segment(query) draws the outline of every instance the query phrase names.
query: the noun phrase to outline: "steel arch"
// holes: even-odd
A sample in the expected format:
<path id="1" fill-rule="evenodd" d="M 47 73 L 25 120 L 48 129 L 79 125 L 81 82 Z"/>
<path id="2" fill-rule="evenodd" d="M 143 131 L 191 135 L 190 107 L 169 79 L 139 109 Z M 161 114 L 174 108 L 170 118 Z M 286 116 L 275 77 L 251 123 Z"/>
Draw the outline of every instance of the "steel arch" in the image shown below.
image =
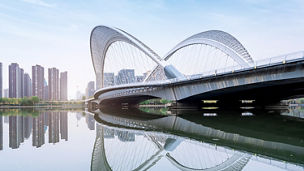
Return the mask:
<path id="1" fill-rule="evenodd" d="M 246 67 L 253 63 L 253 60 L 246 49 L 243 46 L 237 39 L 228 33 L 222 31 L 216 30 L 209 30 L 211 31 L 202 32 L 194 35 L 186 39 L 178 44 L 170 51 L 165 55 L 164 60 L 168 60 L 174 53 L 183 48 L 194 44 L 205 44 L 217 48 L 229 56 L 233 59 L 239 64 L 244 67 Z"/>

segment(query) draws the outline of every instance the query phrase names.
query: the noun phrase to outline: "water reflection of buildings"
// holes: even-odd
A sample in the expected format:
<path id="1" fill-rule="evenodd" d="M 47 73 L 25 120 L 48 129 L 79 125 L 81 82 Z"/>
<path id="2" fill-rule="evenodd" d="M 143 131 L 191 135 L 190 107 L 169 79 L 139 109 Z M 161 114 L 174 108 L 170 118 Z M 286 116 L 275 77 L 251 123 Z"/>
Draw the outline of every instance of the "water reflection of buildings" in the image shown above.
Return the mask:
<path id="1" fill-rule="evenodd" d="M 66 111 L 60 112 L 52 112 L 46 111 L 48 112 L 42 112 L 37 116 L 23 115 L 14 113 L 10 116 L 5 116 L 4 121 L 6 121 L 6 117 L 8 117 L 9 131 L 9 148 L 16 149 L 20 147 L 20 145 L 32 135 L 32 146 L 39 148 L 45 144 L 45 139 L 47 131 L 48 134 L 49 143 L 58 143 L 62 139 L 66 141 L 68 140 L 68 115 Z M 0 150 L 3 150 L 3 117 L 0 113 Z"/>
<path id="2" fill-rule="evenodd" d="M 32 145 L 38 148 L 42 146 L 45 142 L 44 131 L 44 114 L 40 114 L 38 117 L 34 117 L 33 120 L 33 124 L 32 128 L 33 127 L 32 131 L 33 131 L 32 141 Z"/>
<path id="3" fill-rule="evenodd" d="M 115 136 L 122 142 L 130 142 L 135 141 L 135 133 L 133 133 L 126 131 L 115 130 L 113 129 L 104 128 L 104 138 L 109 138 L 107 139 L 114 138 L 115 138 Z"/>
<path id="4" fill-rule="evenodd" d="M 3 148 L 3 117 L 4 116 L 0 115 L 0 150 L 4 149 Z"/>
<path id="5" fill-rule="evenodd" d="M 87 115 L 85 116 L 87 125 L 90 131 L 91 130 L 95 130 L 95 120 L 93 115 Z"/>

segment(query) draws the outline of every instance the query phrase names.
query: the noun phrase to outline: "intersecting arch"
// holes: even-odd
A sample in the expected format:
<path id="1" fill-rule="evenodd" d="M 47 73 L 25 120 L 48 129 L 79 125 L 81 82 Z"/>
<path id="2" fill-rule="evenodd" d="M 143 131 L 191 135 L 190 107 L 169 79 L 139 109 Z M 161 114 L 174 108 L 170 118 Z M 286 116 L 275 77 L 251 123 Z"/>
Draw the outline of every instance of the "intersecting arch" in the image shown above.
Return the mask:
<path id="1" fill-rule="evenodd" d="M 160 58 L 155 52 L 140 41 L 131 35 L 120 29 L 103 26 L 96 26 L 91 33 L 90 42 L 91 55 L 96 77 L 96 85 L 97 89 L 102 88 L 103 86 L 103 77 L 106 54 L 110 46 L 114 43 L 120 41 L 125 42 L 133 46 L 138 49 L 146 55 L 155 62 L 159 66 L 150 73 L 155 73 L 164 72 L 162 68 L 168 65 L 167 60 L 174 54 L 178 51 L 189 46 L 199 44 L 205 44 L 220 50 L 225 54 L 230 57 L 238 64 L 243 67 L 249 67 L 253 62 L 253 60 L 247 51 L 239 41 L 231 35 L 225 32 L 217 30 L 212 30 L 196 34 L 186 39 L 180 43 L 175 46 L 172 50 L 167 53 L 164 58 Z"/>
<path id="2" fill-rule="evenodd" d="M 90 41 L 90 45 L 91 55 L 92 60 L 96 76 L 96 84 L 97 88 L 101 88 L 103 84 L 103 77 L 105 60 L 108 49 L 114 42 L 120 41 L 125 42 L 136 47 L 137 48 L 149 57 L 155 62 L 159 65 L 161 65 L 160 60 L 161 62 L 161 58 L 147 46 L 131 35 L 127 33 L 122 30 L 116 28 L 112 28 L 105 26 L 96 26 L 91 33 Z"/>
<path id="3" fill-rule="evenodd" d="M 202 32 L 194 35 L 186 39 L 178 44 L 170 51 L 165 55 L 164 59 L 167 60 L 175 53 L 179 50 L 188 46 L 196 44 L 203 44 L 211 46 L 216 48 L 228 55 L 240 65 L 245 67 L 253 63 L 253 60 L 247 51 L 243 46 L 236 38 L 229 34 L 225 32 L 217 30 L 209 30 L 211 31 Z"/>

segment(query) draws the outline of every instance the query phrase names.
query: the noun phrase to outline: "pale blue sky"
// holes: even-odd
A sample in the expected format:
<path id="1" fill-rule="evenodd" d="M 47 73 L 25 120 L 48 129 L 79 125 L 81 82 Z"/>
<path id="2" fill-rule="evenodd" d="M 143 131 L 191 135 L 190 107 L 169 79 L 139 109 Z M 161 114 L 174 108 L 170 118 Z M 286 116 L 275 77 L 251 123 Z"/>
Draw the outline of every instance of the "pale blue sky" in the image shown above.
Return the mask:
<path id="1" fill-rule="evenodd" d="M 77 88 L 83 92 L 88 81 L 95 80 L 95 77 L 91 61 L 89 47 L 89 38 L 91 30 L 97 25 L 105 25 L 118 27 L 132 34 L 141 40 L 162 56 L 180 41 L 196 33 L 212 29 L 223 30 L 235 36 L 247 49 L 254 59 L 259 59 L 296 51 L 304 50 L 304 0 L 221 0 L 217 1 L 173 0 L 142 1 L 138 0 L 119 0 L 115 1 L 97 0 L 92 1 L 68 0 L 61 1 L 55 0 L 0 0 L 0 60 L 4 65 L 4 88 L 8 87 L 7 77 L 8 73 L 8 65 L 13 62 L 17 62 L 24 68 L 26 72 L 31 73 L 31 65 L 40 64 L 46 68 L 57 67 L 62 71 L 69 70 L 69 97 L 74 98 Z"/>

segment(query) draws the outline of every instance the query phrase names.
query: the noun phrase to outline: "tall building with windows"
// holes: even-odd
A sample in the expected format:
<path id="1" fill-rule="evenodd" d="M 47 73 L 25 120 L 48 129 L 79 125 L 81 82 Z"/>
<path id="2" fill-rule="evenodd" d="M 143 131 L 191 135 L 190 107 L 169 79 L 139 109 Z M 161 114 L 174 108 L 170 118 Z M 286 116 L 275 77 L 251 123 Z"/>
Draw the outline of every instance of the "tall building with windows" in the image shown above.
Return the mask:
<path id="1" fill-rule="evenodd" d="M 44 90 L 43 94 L 44 96 L 44 100 L 49 100 L 48 92 L 49 90 L 48 89 L 48 85 L 45 79 L 44 80 Z"/>
<path id="2" fill-rule="evenodd" d="M 38 65 L 34 66 L 32 66 L 32 96 L 36 96 L 40 98 L 40 99 L 44 99 L 44 68 L 42 66 Z"/>
<path id="3" fill-rule="evenodd" d="M 12 98 L 22 98 L 23 96 L 23 78 L 24 72 L 22 68 L 21 69 L 17 63 L 11 63 L 13 64 L 9 65 L 9 97 Z"/>
<path id="4" fill-rule="evenodd" d="M 106 87 L 113 86 L 115 82 L 115 78 L 114 73 L 104 73 L 104 77 L 103 81 L 104 79 L 103 87 Z"/>
<path id="5" fill-rule="evenodd" d="M 21 67 L 20 69 L 20 74 L 19 72 L 20 76 L 20 86 L 19 84 L 20 88 L 19 86 L 20 90 L 20 96 L 21 98 L 24 97 L 24 71 Z"/>
<path id="6" fill-rule="evenodd" d="M 123 69 L 119 71 L 117 77 L 116 83 L 114 84 L 120 85 L 118 84 L 123 84 L 134 83 L 136 79 L 135 78 L 135 73 L 134 69 Z"/>
<path id="7" fill-rule="evenodd" d="M 24 76 L 24 82 L 23 93 L 24 97 L 31 97 L 32 95 L 32 82 L 30 77 L 29 74 L 25 73 Z"/>
<path id="8" fill-rule="evenodd" d="M 9 89 L 7 88 L 8 89 L 4 89 L 3 93 L 4 91 L 3 96 L 3 97 L 8 98 L 9 96 Z"/>
<path id="9" fill-rule="evenodd" d="M 59 70 L 56 68 L 49 68 L 48 71 L 48 90 L 49 90 L 48 92 L 49 100 L 59 100 Z"/>
<path id="10" fill-rule="evenodd" d="M 86 98 L 92 97 L 94 95 L 95 89 L 95 85 L 94 81 L 90 81 L 87 86 L 86 91 Z"/>
<path id="11" fill-rule="evenodd" d="M 60 100 L 63 101 L 67 101 L 68 97 L 67 99 L 67 90 L 68 92 L 67 87 L 67 83 L 68 85 L 67 80 L 67 71 L 63 72 L 61 72 L 60 75 Z"/>
<path id="12" fill-rule="evenodd" d="M 3 94 L 3 77 L 2 68 L 2 64 L 0 61 L 0 98 L 4 97 L 3 96 L 2 92 Z"/>

